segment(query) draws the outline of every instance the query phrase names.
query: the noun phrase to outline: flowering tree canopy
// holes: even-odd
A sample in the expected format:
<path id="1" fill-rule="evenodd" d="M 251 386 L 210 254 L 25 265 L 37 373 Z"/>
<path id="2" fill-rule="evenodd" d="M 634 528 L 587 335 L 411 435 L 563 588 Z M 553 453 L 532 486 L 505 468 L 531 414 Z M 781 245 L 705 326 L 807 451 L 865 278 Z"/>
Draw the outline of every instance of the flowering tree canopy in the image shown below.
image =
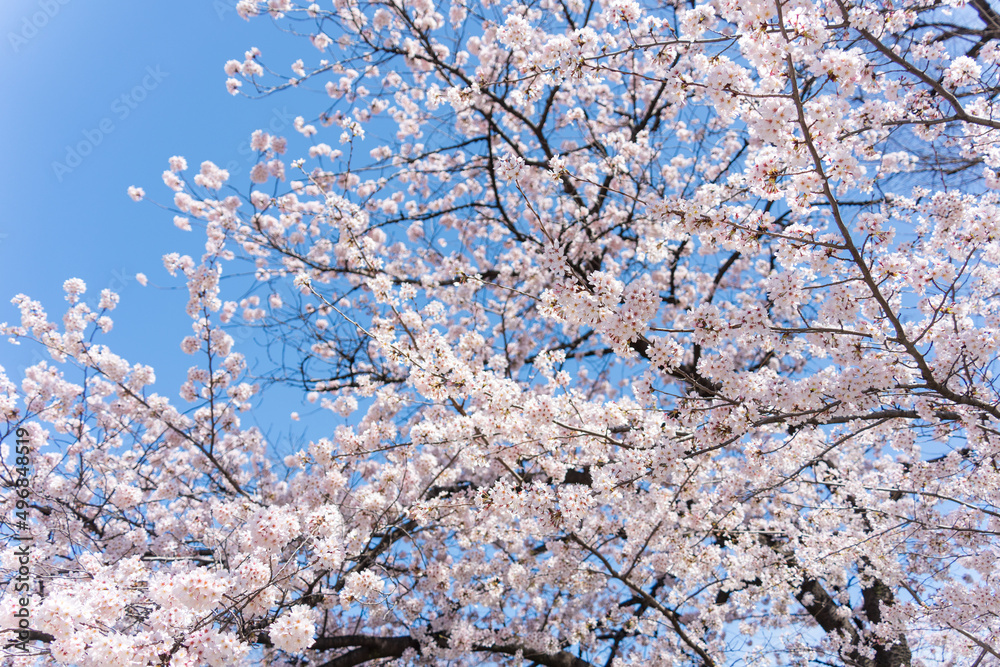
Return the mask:
<path id="1" fill-rule="evenodd" d="M 180 346 L 196 360 L 179 392 L 154 387 L 154 371 L 102 345 L 118 296 L 108 291 L 88 306 L 82 280 L 66 281 L 68 308 L 60 324 L 27 295 L 15 297 L 22 321 L 4 326 L 7 337 L 43 346 L 50 356 L 17 378 L 1 375 L 4 513 L 23 521 L 7 530 L 1 622 L 10 661 L 89 665 L 540 665 L 558 667 L 777 664 L 882 667 L 997 664 L 1000 659 L 1000 391 L 995 376 L 1000 345 L 1000 16 L 987 1 L 845 0 L 529 0 L 345 0 L 299 8 L 285 0 L 241 0 L 238 11 L 310 41 L 294 64 L 267 62 L 266 47 L 225 64 L 230 93 L 257 96 L 310 88 L 329 94 L 298 118 L 292 138 L 253 133 L 258 162 L 245 185 L 209 161 L 193 176 L 180 156 L 163 175 L 177 226 L 207 236 L 203 256 L 164 255 L 166 270 L 187 282 L 192 333 Z M 280 453 L 246 415 L 271 382 L 298 388 L 328 431 Z"/>

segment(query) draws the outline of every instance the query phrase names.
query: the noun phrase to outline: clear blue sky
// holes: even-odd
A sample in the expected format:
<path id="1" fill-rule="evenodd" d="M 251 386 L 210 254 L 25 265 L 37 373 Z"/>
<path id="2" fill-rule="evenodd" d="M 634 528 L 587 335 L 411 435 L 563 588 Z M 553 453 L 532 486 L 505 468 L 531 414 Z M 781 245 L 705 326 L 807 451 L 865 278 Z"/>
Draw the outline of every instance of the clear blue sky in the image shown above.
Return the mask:
<path id="1" fill-rule="evenodd" d="M 185 234 L 172 225 L 172 215 L 150 204 L 133 202 L 125 193 L 129 185 L 142 186 L 150 197 L 166 203 L 173 195 L 160 180 L 170 155 L 184 155 L 193 169 L 207 158 L 221 165 L 236 159 L 239 165 L 231 182 L 246 187 L 250 166 L 244 145 L 252 130 L 289 122 L 283 133 L 292 138 L 291 118 L 320 110 L 325 94 L 309 105 L 285 95 L 255 101 L 227 94 L 223 64 L 255 45 L 263 50 L 266 63 L 283 72 L 309 43 L 282 35 L 267 17 L 245 22 L 233 10 L 236 0 L 182 0 L 175 2 L 124 0 L 4 0 L 0 5 L 0 128 L 4 135 L 0 179 L 5 214 L 0 219 L 0 322 L 18 319 L 9 299 L 20 291 L 40 300 L 57 320 L 65 307 L 61 285 L 69 277 L 80 277 L 88 284 L 88 297 L 109 286 L 122 295 L 109 343 L 131 362 L 150 363 L 158 372 L 157 390 L 177 401 L 177 387 L 192 359 L 179 352 L 180 337 L 190 333 L 190 321 L 183 312 L 184 290 L 156 290 L 152 285 L 183 287 L 162 269 L 161 254 L 173 251 L 199 256 L 205 237 L 197 230 Z M 31 354 L 1 342 L 0 361 L 14 381 Z M 133 280 L 137 271 L 149 275 L 150 287 L 143 288 Z M 69 152 L 82 146 L 87 155 L 76 158 Z"/>

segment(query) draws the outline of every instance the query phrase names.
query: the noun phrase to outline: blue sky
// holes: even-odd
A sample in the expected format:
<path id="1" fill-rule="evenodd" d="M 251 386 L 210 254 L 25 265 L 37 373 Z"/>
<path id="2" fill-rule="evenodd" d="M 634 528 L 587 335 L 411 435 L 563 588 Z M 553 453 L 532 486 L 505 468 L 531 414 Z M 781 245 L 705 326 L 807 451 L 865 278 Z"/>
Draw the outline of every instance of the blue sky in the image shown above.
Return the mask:
<path id="1" fill-rule="evenodd" d="M 125 194 L 129 185 L 142 186 L 151 198 L 167 203 L 172 195 L 160 178 L 171 155 L 184 155 L 194 170 L 205 159 L 224 165 L 236 161 L 231 182 L 244 189 L 253 163 L 245 144 L 257 127 L 295 134 L 290 124 L 295 115 L 311 116 L 324 102 L 313 105 L 293 102 L 287 94 L 253 101 L 226 93 L 223 64 L 254 46 L 261 48 L 267 63 L 284 72 L 309 43 L 282 35 L 267 17 L 245 22 L 234 10 L 236 0 L 183 0 L 167 3 L 130 0 L 4 0 L 0 8 L 0 115 L 5 159 L 0 164 L 0 185 L 6 212 L 0 221 L 0 321 L 17 321 L 9 298 L 20 292 L 41 300 L 52 318 L 58 320 L 65 306 L 61 285 L 70 276 L 86 280 L 89 298 L 108 286 L 122 295 L 108 343 L 129 361 L 152 364 L 158 373 L 157 390 L 177 400 L 177 388 L 193 358 L 182 355 L 178 344 L 191 328 L 183 309 L 187 294 L 179 280 L 169 278 L 162 266 L 161 255 L 173 251 L 200 256 L 205 238 L 199 231 L 185 233 L 173 227 L 171 214 L 147 202 L 136 204 Z M 32 351 L 0 344 L 0 363 L 16 382 L 21 378 L 17 370 L 33 359 Z M 149 275 L 150 286 L 143 288 L 133 278 L 138 271 Z"/>

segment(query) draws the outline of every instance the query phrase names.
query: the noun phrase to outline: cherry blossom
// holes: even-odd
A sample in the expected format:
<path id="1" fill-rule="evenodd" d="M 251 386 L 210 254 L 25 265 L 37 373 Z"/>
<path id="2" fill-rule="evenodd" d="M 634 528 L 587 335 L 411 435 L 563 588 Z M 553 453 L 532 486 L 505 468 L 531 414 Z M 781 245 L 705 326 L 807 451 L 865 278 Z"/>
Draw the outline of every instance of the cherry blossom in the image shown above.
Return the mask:
<path id="1" fill-rule="evenodd" d="M 13 298 L 20 320 L 1 326 L 12 343 L 35 346 L 40 356 L 17 376 L 0 368 L 4 502 L 8 515 L 0 615 L 12 664 L 226 665 L 230 664 L 649 665 L 823 664 L 868 667 L 996 664 L 1000 638 L 1000 392 L 996 375 L 1000 334 L 999 15 L 986 3 L 766 0 L 647 4 L 625 0 L 523 4 L 474 0 L 316 4 L 241 0 L 236 9 L 247 21 L 266 16 L 301 45 L 294 62 L 272 62 L 266 48 L 251 48 L 226 62 L 220 86 L 251 97 L 311 91 L 287 138 L 270 128 L 247 132 L 256 161 L 247 179 L 205 160 L 192 176 L 183 156 L 168 157 L 160 196 L 129 188 L 132 199 L 162 201 L 179 230 L 204 235 L 203 255 L 166 252 L 148 279 L 185 290 L 191 330 L 177 344 L 189 367 L 180 387 L 164 387 L 143 359 L 125 359 L 106 345 L 120 299 L 109 290 L 88 301 L 84 281 L 70 277 L 58 315 L 24 294 Z M 19 636 L 18 538 L 31 534 L 30 632 Z M 275 386 L 302 399 L 270 424 L 257 423 Z M 30 478 L 30 503 L 17 496 L 19 468 Z"/>

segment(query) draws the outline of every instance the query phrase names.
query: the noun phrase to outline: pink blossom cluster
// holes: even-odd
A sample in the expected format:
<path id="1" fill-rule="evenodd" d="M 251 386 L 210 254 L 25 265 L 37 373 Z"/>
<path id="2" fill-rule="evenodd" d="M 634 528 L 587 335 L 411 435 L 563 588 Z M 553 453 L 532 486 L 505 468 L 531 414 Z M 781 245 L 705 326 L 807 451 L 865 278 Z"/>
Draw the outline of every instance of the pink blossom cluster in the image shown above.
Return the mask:
<path id="1" fill-rule="evenodd" d="M 16 461 L 15 429 L 29 433 L 32 504 L 20 508 L 13 481 L 1 502 L 34 536 L 30 647 L 40 663 L 94 665 L 360 664 L 725 665 L 746 661 L 886 667 L 939 664 L 985 666 L 1000 653 L 1000 470 L 1000 298 L 1000 80 L 997 12 L 987 4 L 796 0 L 508 4 L 469 0 L 295 5 L 288 0 L 240 0 L 236 10 L 245 18 L 267 15 L 303 43 L 290 72 L 253 49 L 224 65 L 229 92 L 280 96 L 287 87 L 321 91 L 287 139 L 259 129 L 249 136 L 258 158 L 245 189 L 228 189 L 232 176 L 208 160 L 189 176 L 187 160 L 174 155 L 162 176 L 175 226 L 206 235 L 202 256 L 166 253 L 154 283 L 183 283 L 191 332 L 178 343 L 190 366 L 177 393 L 156 386 L 152 368 L 120 357 L 105 344 L 119 298 L 108 290 L 90 300 L 83 280 L 66 280 L 64 312 L 53 318 L 28 295 L 14 298 L 20 321 L 1 326 L 8 338 L 46 353 L 16 376 L 0 368 L 3 461 Z M 0 563 L 6 578 L 0 624 L 16 631 L 18 558 L 12 538 Z M 289 422 L 258 423 L 293 396 Z M 156 198 L 133 186 L 127 194 L 137 201 Z"/>

